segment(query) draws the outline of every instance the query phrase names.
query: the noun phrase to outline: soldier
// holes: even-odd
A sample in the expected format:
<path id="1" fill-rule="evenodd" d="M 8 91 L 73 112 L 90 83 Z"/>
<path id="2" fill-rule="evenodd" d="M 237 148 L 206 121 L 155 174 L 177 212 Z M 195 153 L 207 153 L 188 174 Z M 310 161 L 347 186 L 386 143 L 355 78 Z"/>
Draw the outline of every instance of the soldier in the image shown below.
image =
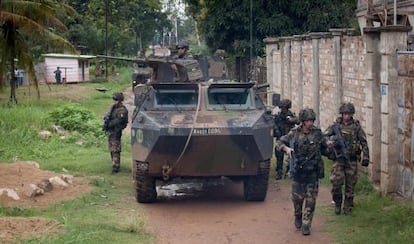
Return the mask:
<path id="1" fill-rule="evenodd" d="M 366 167 L 369 165 L 369 150 L 366 138 L 366 134 L 360 125 L 358 120 L 354 119 L 353 116 L 355 113 L 355 108 L 353 104 L 348 102 L 341 105 L 339 109 L 340 116 L 336 120 L 325 132 L 325 136 L 329 138 L 328 142 L 329 146 L 333 148 L 334 154 L 334 163 L 331 170 L 330 180 L 332 184 L 332 189 L 331 191 L 333 200 L 335 203 L 335 214 L 339 215 L 341 213 L 341 209 L 343 198 L 343 192 L 342 187 L 345 182 L 345 190 L 343 206 L 343 212 L 347 215 L 351 213 L 353 207 L 354 189 L 357 182 L 357 165 L 359 161 L 361 161 L 361 166 Z M 361 159 L 361 151 L 363 153 L 362 162 Z"/>
<path id="2" fill-rule="evenodd" d="M 275 115 L 274 119 L 275 123 L 274 135 L 278 140 L 282 136 L 287 134 L 294 126 L 300 123 L 295 114 L 290 110 L 291 106 L 291 101 L 288 99 L 283 99 L 278 106 L 280 109 L 279 113 Z M 276 180 L 282 179 L 283 171 L 283 166 L 284 152 L 279 150 L 275 146 L 276 168 Z"/>
<path id="3" fill-rule="evenodd" d="M 108 136 L 108 147 L 111 155 L 112 163 L 112 173 L 118 173 L 120 169 L 121 143 L 122 130 L 127 126 L 128 122 L 128 111 L 126 107 L 122 104 L 124 97 L 122 93 L 114 93 L 112 98 L 114 102 L 110 110 L 104 119 L 104 124 L 103 128 L 106 132 Z"/>
<path id="4" fill-rule="evenodd" d="M 179 42 L 176 47 L 177 53 L 173 58 L 176 59 L 183 59 L 190 58 L 192 57 L 188 55 L 187 52 L 189 50 L 189 46 L 187 42 L 183 41 L 181 42 Z"/>
<path id="5" fill-rule="evenodd" d="M 286 154 L 290 155 L 291 163 L 291 174 L 293 181 L 291 194 L 294 208 L 295 226 L 298 230 L 301 230 L 303 235 L 311 235 L 311 225 L 315 207 L 316 199 L 318 192 L 319 179 L 324 178 L 324 166 L 321 155 L 327 155 L 327 147 L 326 140 L 320 129 L 314 126 L 316 115 L 312 109 L 307 108 L 300 111 L 299 116 L 301 124 L 291 130 L 288 134 L 281 137 L 277 142 L 277 146 L 278 150 L 283 150 Z"/>

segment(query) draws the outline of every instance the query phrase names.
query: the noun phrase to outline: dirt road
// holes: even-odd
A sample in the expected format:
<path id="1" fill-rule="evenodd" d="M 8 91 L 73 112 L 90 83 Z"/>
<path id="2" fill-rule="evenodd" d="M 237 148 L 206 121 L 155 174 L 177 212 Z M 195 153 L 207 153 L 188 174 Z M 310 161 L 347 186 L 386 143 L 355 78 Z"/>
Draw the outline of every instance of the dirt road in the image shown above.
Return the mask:
<path id="1" fill-rule="evenodd" d="M 143 205 L 149 228 L 157 237 L 158 243 L 196 243 L 200 244 L 207 243 L 264 243 L 332 243 L 331 239 L 325 225 L 326 218 L 318 214 L 318 206 L 329 206 L 331 201 L 328 187 L 321 187 L 317 201 L 317 207 L 312 227 L 312 234 L 308 236 L 303 236 L 300 231 L 296 231 L 293 222 L 293 208 L 290 198 L 290 180 L 285 180 L 278 184 L 271 180 L 266 201 L 262 202 L 246 202 L 243 198 L 243 183 L 226 182 L 221 184 L 211 184 L 201 189 L 197 189 L 198 194 L 190 196 L 160 197 L 157 203 Z M 181 188 L 180 192 L 184 192 Z"/>
<path id="2" fill-rule="evenodd" d="M 179 196 L 170 197 L 172 190 L 158 189 L 159 201 L 153 204 L 143 204 L 148 228 L 154 233 L 159 244 L 196 244 L 223 244 L 256 243 L 260 244 L 291 243 L 332 243 L 329 235 L 324 224 L 326 219 L 318 214 L 318 206 L 329 206 L 331 201 L 330 193 L 328 187 L 321 187 L 317 201 L 317 207 L 312 227 L 312 234 L 308 236 L 303 236 L 300 231 L 296 231 L 293 222 L 293 208 L 290 196 L 290 180 L 284 180 L 277 183 L 271 178 L 266 201 L 262 202 L 246 202 L 243 198 L 243 184 L 226 181 L 215 184 L 209 184 L 201 189 L 200 185 L 194 185 L 189 189 L 175 189 Z M 129 95 L 125 103 L 132 115 L 133 102 L 131 90 L 127 89 L 125 93 Z M 196 193 L 195 195 L 185 195 L 189 192 Z"/>

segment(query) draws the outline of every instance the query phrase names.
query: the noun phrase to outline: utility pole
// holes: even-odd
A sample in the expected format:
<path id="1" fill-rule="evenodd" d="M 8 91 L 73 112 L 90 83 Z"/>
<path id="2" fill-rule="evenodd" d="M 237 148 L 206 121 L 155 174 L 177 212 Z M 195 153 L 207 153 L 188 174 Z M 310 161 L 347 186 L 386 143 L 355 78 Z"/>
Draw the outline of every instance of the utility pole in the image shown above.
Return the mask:
<path id="1" fill-rule="evenodd" d="M 108 21 L 109 5 L 108 0 L 106 0 L 105 3 L 105 57 L 105 76 L 107 81 L 108 79 L 108 58 L 107 60 L 108 52 Z"/>

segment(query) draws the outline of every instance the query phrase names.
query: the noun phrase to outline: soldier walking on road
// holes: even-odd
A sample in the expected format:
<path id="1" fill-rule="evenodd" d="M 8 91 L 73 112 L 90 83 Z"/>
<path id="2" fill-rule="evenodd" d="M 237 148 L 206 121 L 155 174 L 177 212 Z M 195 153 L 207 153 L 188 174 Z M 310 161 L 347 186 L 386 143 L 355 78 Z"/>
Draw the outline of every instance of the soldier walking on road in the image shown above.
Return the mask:
<path id="1" fill-rule="evenodd" d="M 103 130 L 107 133 L 108 137 L 108 147 L 111 155 L 112 163 L 112 173 L 118 173 L 120 169 L 121 153 L 121 142 L 122 130 L 127 126 L 128 122 L 128 111 L 126 107 L 122 104 L 124 97 L 122 93 L 114 93 L 113 96 L 114 103 L 111 108 L 111 109 L 105 117 L 104 120 Z"/>
<path id="2" fill-rule="evenodd" d="M 311 235 L 311 225 L 318 193 L 319 179 L 324 178 L 324 165 L 322 159 L 322 155 L 328 155 L 326 140 L 321 130 L 313 125 L 316 118 L 316 113 L 311 109 L 307 108 L 300 111 L 299 118 L 301 122 L 300 126 L 293 128 L 288 134 L 281 137 L 277 143 L 277 149 L 283 151 L 290 156 L 291 164 L 290 172 L 293 180 L 292 187 L 292 199 L 294 207 L 294 211 L 295 219 L 294 223 L 296 228 L 302 231 L 303 235 Z"/>
<path id="3" fill-rule="evenodd" d="M 280 112 L 274 116 L 275 126 L 274 132 L 274 136 L 278 139 L 282 136 L 287 134 L 294 126 L 300 123 L 295 114 L 290 110 L 291 106 L 291 100 L 287 99 L 283 99 L 278 106 L 280 108 Z M 284 152 L 279 150 L 275 146 L 276 168 L 276 180 L 282 179 L 283 171 Z"/>
<path id="4" fill-rule="evenodd" d="M 334 149 L 334 163 L 331 170 L 330 180 L 332 184 L 332 189 L 331 191 L 333 200 L 335 203 L 335 214 L 339 215 L 341 212 L 342 200 L 343 202 L 343 213 L 347 215 L 351 213 L 353 207 L 354 189 L 357 182 L 357 166 L 359 161 L 363 167 L 368 167 L 369 163 L 369 149 L 365 133 L 358 121 L 352 117 L 355 113 L 355 106 L 351 103 L 345 103 L 340 106 L 339 111 L 340 115 L 336 120 L 325 132 L 325 136 L 329 138 L 328 143 Z M 343 195 L 343 186 L 345 182 L 345 191 Z M 361 152 L 363 156 L 361 161 Z"/>

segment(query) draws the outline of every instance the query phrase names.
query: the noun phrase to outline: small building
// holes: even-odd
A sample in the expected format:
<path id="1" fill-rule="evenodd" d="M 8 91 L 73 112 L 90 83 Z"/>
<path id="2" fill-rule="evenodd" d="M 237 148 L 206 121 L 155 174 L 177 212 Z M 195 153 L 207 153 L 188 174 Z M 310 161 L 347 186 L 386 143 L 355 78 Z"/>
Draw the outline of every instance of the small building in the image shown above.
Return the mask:
<path id="1" fill-rule="evenodd" d="M 61 76 L 62 82 L 71 83 L 84 82 L 90 80 L 89 71 L 89 60 L 96 58 L 96 56 L 86 55 L 60 54 L 52 53 L 42 55 L 45 57 L 45 78 L 47 83 L 55 83 L 55 76 L 54 71 L 59 67 L 61 71 Z"/>

